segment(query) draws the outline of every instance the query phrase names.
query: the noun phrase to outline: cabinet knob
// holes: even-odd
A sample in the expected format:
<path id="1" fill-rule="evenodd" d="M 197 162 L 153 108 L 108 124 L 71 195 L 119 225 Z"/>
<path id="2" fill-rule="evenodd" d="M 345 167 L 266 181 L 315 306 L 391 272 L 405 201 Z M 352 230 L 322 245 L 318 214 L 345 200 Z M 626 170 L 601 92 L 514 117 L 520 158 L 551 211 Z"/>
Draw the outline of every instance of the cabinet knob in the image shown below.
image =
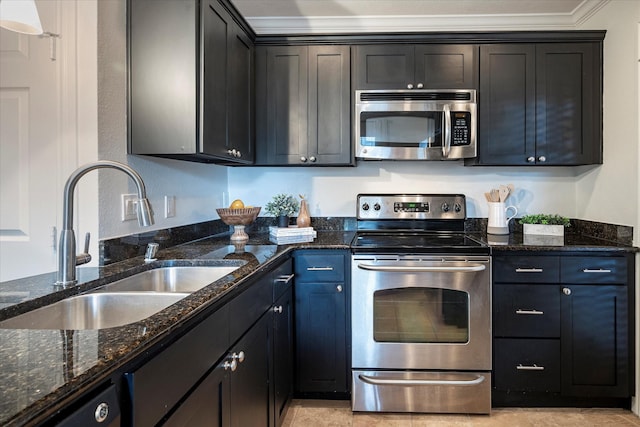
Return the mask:
<path id="1" fill-rule="evenodd" d="M 244 351 L 240 351 L 239 353 L 235 353 L 235 351 L 232 355 L 232 359 L 236 360 L 239 362 L 237 363 L 242 363 L 245 359 L 245 355 Z"/>
<path id="2" fill-rule="evenodd" d="M 566 295 L 571 295 L 571 289 L 566 287 L 562 289 L 562 292 Z"/>
<path id="3" fill-rule="evenodd" d="M 312 162 L 316 162 L 316 160 L 317 160 L 315 156 L 312 156 L 308 159 Z"/>
<path id="4" fill-rule="evenodd" d="M 530 163 L 534 163 L 535 161 L 535 157 L 531 156 L 527 158 L 527 162 Z"/>
<path id="5" fill-rule="evenodd" d="M 544 156 L 539 156 L 538 159 L 539 162 L 546 162 L 546 157 Z"/>
<path id="6" fill-rule="evenodd" d="M 301 160 L 302 163 L 307 162 L 307 158 L 305 156 L 301 156 L 300 160 Z"/>
<path id="7" fill-rule="evenodd" d="M 109 409 L 109 407 L 107 403 L 103 402 L 98 405 L 94 413 L 95 418 L 96 422 L 101 423 L 105 421 L 108 417 Z"/>
<path id="8" fill-rule="evenodd" d="M 407 84 L 407 89 L 413 89 L 414 87 L 414 85 L 410 83 L 411 84 Z"/>
<path id="9" fill-rule="evenodd" d="M 418 89 L 422 89 L 424 87 L 423 83 L 418 83 L 417 86 Z"/>
<path id="10" fill-rule="evenodd" d="M 343 289 L 342 285 L 337 285 L 336 288 L 337 292 L 340 293 L 344 290 Z"/>
<path id="11" fill-rule="evenodd" d="M 228 360 L 223 363 L 223 369 L 226 370 L 231 370 L 232 372 L 236 370 L 237 368 L 237 362 L 234 358 L 234 360 L 228 361 Z"/>
<path id="12" fill-rule="evenodd" d="M 273 308 L 273 311 L 276 313 L 282 313 L 283 311 L 283 307 L 281 306 L 277 306 Z"/>

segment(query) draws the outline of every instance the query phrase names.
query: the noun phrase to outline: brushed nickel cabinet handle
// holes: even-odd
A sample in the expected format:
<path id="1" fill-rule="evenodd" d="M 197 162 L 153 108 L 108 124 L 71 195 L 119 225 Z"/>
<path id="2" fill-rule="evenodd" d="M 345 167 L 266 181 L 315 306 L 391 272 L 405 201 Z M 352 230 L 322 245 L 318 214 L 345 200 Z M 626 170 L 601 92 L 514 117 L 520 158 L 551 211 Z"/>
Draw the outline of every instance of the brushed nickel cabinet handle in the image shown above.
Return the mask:
<path id="1" fill-rule="evenodd" d="M 536 371 L 542 371 L 546 368 L 543 366 L 538 366 L 537 364 L 529 365 L 525 365 L 519 364 L 516 367 L 517 370 Z"/>
<path id="2" fill-rule="evenodd" d="M 543 315 L 544 313 L 543 311 L 533 310 L 525 310 L 519 309 L 515 311 L 516 314 L 521 315 Z"/>
<path id="3" fill-rule="evenodd" d="M 515 271 L 517 273 L 539 273 L 543 272 L 543 269 L 541 268 L 516 268 Z"/>
<path id="4" fill-rule="evenodd" d="M 307 271 L 332 271 L 335 269 L 332 267 L 309 267 L 308 266 Z"/>
<path id="5" fill-rule="evenodd" d="M 609 269 L 590 269 L 586 268 L 582 270 L 584 274 L 585 273 L 610 273 L 613 271 Z"/>

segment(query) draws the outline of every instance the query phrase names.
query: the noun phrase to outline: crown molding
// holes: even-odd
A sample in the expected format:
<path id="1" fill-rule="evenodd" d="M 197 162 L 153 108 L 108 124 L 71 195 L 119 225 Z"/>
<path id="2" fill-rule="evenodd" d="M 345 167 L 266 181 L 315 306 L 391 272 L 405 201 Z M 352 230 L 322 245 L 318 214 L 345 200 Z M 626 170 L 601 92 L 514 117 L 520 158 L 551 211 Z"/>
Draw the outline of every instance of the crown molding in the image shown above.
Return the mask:
<path id="1" fill-rule="evenodd" d="M 257 17 L 244 17 L 258 35 L 293 34 L 320 34 L 384 32 L 477 31 L 499 30 L 510 31 L 528 31 L 569 30 L 577 28 L 612 0 L 585 0 L 569 14 L 542 14 L 446 15 L 395 15 L 383 16 L 379 15 L 357 16 L 318 16 L 296 17 L 289 16 Z"/>

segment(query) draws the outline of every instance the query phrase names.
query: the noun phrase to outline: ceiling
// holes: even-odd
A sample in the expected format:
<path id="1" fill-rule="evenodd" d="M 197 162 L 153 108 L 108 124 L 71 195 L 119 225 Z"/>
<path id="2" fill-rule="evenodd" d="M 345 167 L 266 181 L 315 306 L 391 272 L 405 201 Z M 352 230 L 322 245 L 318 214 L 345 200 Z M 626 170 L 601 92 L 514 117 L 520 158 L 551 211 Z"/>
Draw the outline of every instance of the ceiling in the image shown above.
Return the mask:
<path id="1" fill-rule="evenodd" d="M 231 0 L 258 34 L 293 34 L 376 32 L 472 31 L 495 30 L 558 30 L 575 29 L 609 2 L 627 0 Z"/>

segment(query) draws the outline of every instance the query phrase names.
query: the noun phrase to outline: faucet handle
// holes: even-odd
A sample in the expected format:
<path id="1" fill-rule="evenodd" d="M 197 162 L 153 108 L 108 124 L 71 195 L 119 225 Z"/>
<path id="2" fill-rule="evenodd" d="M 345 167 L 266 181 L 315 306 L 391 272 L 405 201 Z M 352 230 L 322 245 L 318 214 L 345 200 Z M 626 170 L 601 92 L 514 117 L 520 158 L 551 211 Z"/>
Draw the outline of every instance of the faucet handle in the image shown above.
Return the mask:
<path id="1" fill-rule="evenodd" d="M 84 252 L 76 256 L 76 265 L 80 265 L 85 264 L 90 262 L 92 258 L 90 254 L 89 253 L 90 237 L 90 233 L 88 231 L 85 236 L 85 241 Z"/>

